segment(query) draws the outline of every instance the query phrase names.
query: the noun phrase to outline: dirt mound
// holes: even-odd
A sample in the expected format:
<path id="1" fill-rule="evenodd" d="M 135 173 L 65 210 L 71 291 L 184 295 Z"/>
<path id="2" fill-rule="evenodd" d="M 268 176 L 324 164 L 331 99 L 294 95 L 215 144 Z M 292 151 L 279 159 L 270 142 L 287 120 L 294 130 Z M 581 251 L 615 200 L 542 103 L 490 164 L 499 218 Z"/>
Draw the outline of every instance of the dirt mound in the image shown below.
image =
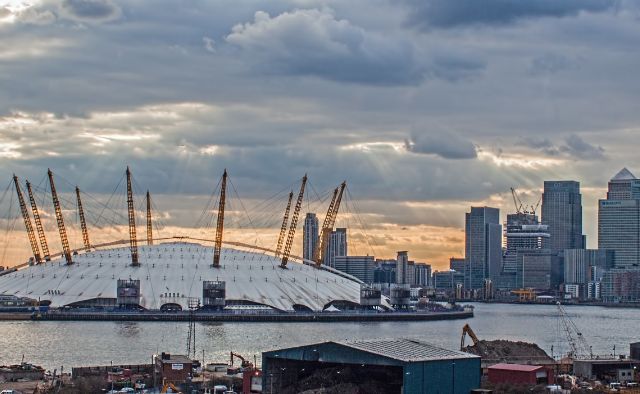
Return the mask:
<path id="1" fill-rule="evenodd" d="M 472 346 L 468 346 L 463 350 L 468 353 L 482 356 L 483 362 L 531 364 L 551 364 L 555 362 L 547 353 L 536 344 L 518 341 L 498 340 L 489 341 L 485 340 L 481 340 L 476 344 Z"/>

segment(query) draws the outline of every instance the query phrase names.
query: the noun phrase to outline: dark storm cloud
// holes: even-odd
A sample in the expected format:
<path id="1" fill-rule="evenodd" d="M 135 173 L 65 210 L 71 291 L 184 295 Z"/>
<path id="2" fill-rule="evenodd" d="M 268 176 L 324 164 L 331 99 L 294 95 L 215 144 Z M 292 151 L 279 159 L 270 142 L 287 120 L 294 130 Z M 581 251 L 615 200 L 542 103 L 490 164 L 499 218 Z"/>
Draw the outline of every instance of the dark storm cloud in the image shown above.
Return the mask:
<path id="1" fill-rule="evenodd" d="M 540 139 L 532 138 L 525 138 L 520 141 L 519 145 L 531 148 L 550 156 L 555 156 L 566 155 L 575 159 L 593 160 L 605 158 L 605 148 L 589 143 L 577 134 L 572 134 L 564 139 L 563 143 L 557 145 L 547 138 Z"/>
<path id="2" fill-rule="evenodd" d="M 592 160 L 595 159 L 600 159 L 604 158 L 605 151 L 603 147 L 593 145 L 587 142 L 578 135 L 573 134 L 566 138 L 565 142 L 565 146 L 560 149 L 577 158 Z"/>
<path id="3" fill-rule="evenodd" d="M 343 19 L 338 19 L 331 11 L 312 9 L 310 10 L 297 10 L 272 17 L 264 12 L 257 12 L 253 21 L 234 26 L 233 31 L 226 38 L 227 42 L 242 48 L 249 57 L 255 59 L 257 69 L 273 74 L 311 75 L 338 81 L 386 85 L 418 83 L 423 79 L 425 70 L 417 56 L 412 42 L 404 38 L 387 36 L 370 32 Z"/>
<path id="4" fill-rule="evenodd" d="M 37 181 L 49 167 L 65 179 L 95 193 L 110 193 L 129 163 L 140 186 L 176 199 L 208 196 L 226 166 L 242 197 L 265 198 L 281 188 L 288 189 L 307 171 L 316 190 L 330 190 L 345 178 L 356 198 L 380 201 L 369 209 L 381 211 L 386 221 L 459 225 L 468 201 L 482 202 L 515 186 L 536 190 L 544 179 L 572 178 L 591 188 L 603 186 L 611 174 L 637 157 L 632 141 L 637 139 L 640 57 L 634 49 L 640 37 L 636 13 L 622 5 L 620 12 L 601 12 L 591 3 L 557 15 L 573 15 L 565 18 L 539 18 L 545 12 L 519 11 L 498 19 L 459 17 L 442 20 L 421 33 L 405 25 L 407 7 L 383 0 L 325 1 L 318 0 L 194 2 L 188 8 L 167 0 L 98 3 L 116 6 L 63 11 L 61 3 L 49 1 L 19 12 L 14 23 L 0 20 L 0 161 L 5 179 L 13 172 Z M 439 205 L 430 206 L 423 217 L 401 204 L 406 201 L 460 201 L 438 218 Z M 527 18 L 527 23 L 512 23 L 508 31 L 494 26 Z M 518 1 L 510 7 L 531 7 L 539 2 Z M 470 24 L 484 24 L 482 29 L 461 28 Z M 387 210 L 380 207 L 390 200 L 398 201 Z M 437 134 L 422 125 L 437 125 Z"/>
<path id="5" fill-rule="evenodd" d="M 521 19 L 548 17 L 563 17 L 575 15 L 582 11 L 593 12 L 601 12 L 610 8 L 615 4 L 615 0 L 537 0 L 523 1 L 501 0 L 404 0 L 410 9 L 408 20 L 410 24 L 424 30 L 428 30 L 432 28 L 450 28 L 468 25 L 500 25 L 512 23 Z"/>
<path id="6" fill-rule="evenodd" d="M 438 132 L 429 133 L 425 132 L 417 133 L 412 134 L 410 139 L 405 140 L 405 148 L 409 151 L 414 153 L 435 155 L 447 159 L 475 159 L 477 155 L 476 147 L 473 143 L 460 137 L 454 133 Z"/>
<path id="7" fill-rule="evenodd" d="M 61 9 L 64 15 L 70 18 L 77 20 L 84 21 L 88 20 L 93 21 L 106 21 L 115 19 L 119 17 L 121 13 L 120 7 L 110 0 L 64 0 L 61 4 Z"/>

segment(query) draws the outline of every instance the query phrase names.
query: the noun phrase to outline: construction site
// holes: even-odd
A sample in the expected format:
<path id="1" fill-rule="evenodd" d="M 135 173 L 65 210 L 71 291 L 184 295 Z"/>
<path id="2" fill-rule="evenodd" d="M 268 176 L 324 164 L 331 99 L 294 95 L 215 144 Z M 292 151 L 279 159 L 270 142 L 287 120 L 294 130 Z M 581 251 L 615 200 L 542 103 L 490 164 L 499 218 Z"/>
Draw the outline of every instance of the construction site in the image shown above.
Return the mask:
<path id="1" fill-rule="evenodd" d="M 557 303 L 557 319 L 563 335 L 562 341 L 569 352 L 550 355 L 536 344 L 522 341 L 496 340 L 481 340 L 467 323 L 463 328 L 460 343 L 460 351 L 480 356 L 483 373 L 483 387 L 496 393 L 538 392 L 543 393 L 551 392 L 568 393 L 588 391 L 605 393 L 622 391 L 632 393 L 640 392 L 638 387 L 640 380 L 637 370 L 640 365 L 640 343 L 630 343 L 628 354 L 594 354 L 586 338 L 562 305 Z M 473 341 L 471 345 L 466 344 L 467 336 Z"/>

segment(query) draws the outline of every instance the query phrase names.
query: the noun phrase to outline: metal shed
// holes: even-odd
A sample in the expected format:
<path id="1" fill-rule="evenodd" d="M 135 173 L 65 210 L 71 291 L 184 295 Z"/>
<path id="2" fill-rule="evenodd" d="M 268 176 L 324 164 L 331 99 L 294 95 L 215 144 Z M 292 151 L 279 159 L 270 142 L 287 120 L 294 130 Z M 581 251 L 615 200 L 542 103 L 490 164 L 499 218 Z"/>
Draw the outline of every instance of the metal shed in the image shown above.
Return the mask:
<path id="1" fill-rule="evenodd" d="M 465 394 L 480 387 L 481 371 L 480 357 L 462 352 L 443 349 L 417 339 L 374 339 L 357 341 L 334 341 L 271 351 L 263 353 L 263 393 L 286 393 L 290 391 L 314 389 L 313 384 L 323 387 L 352 384 L 365 389 L 373 384 L 378 392 L 409 394 L 427 393 L 440 394 Z"/>

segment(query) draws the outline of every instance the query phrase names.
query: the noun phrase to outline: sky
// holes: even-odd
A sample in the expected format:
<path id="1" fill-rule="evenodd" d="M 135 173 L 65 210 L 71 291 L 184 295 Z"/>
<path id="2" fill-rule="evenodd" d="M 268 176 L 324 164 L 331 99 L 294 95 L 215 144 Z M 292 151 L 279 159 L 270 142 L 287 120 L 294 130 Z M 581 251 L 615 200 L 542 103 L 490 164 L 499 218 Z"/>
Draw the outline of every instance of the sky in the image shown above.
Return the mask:
<path id="1" fill-rule="evenodd" d="M 607 181 L 623 167 L 640 173 L 636 144 L 640 128 L 640 51 L 640 6 L 632 0 L 478 0 L 227 1 L 49 0 L 24 2 L 13 0 L 0 6 L 0 178 L 8 187 L 13 173 L 37 186 L 51 250 L 61 249 L 44 179 L 48 167 L 61 179 L 59 187 L 74 247 L 82 243 L 74 218 L 73 186 L 77 185 L 96 202 L 89 213 L 93 237 L 104 241 L 125 238 L 123 188 L 116 188 L 129 164 L 135 176 L 138 203 L 149 188 L 163 235 L 190 234 L 212 239 L 211 221 L 201 220 L 225 167 L 237 191 L 225 237 L 274 247 L 289 190 L 297 188 L 301 177 L 307 172 L 311 185 L 302 213 L 312 210 L 324 215 L 327 193 L 346 179 L 350 196 L 336 224 L 350 227 L 350 252 L 394 258 L 396 250 L 408 250 L 412 259 L 446 269 L 449 257 L 464 254 L 464 214 L 473 204 L 500 207 L 502 217 L 514 210 L 510 187 L 516 188 L 525 202 L 536 205 L 544 180 L 580 180 L 588 247 L 597 247 L 597 199 L 604 197 Z M 4 237 L 2 255 L 5 266 L 23 262 L 30 254 L 27 238 L 7 198 L 0 203 Z M 100 212 L 115 210 L 117 200 L 123 211 L 104 220 Z"/>

